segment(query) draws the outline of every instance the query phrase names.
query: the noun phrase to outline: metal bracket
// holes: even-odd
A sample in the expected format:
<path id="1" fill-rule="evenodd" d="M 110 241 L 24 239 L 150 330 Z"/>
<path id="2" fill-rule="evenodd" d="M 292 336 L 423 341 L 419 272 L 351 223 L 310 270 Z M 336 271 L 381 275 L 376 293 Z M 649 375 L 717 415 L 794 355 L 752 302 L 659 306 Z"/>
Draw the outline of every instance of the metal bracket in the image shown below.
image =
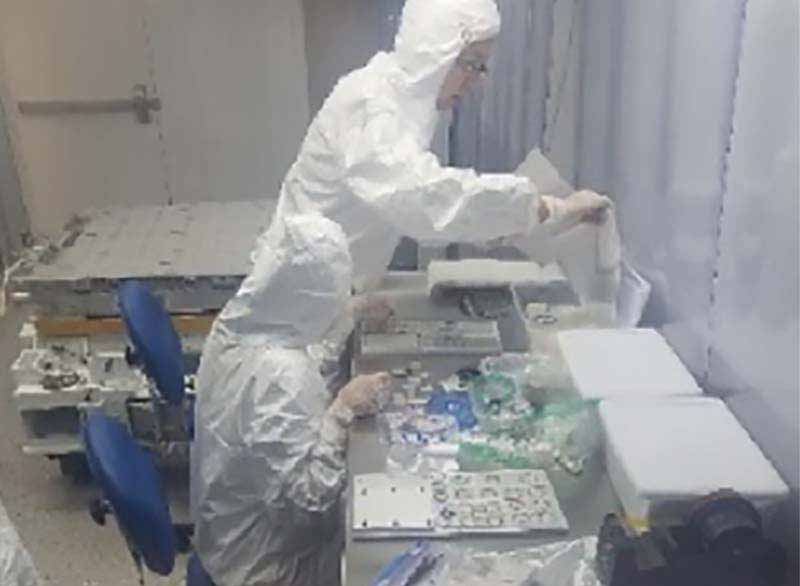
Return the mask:
<path id="1" fill-rule="evenodd" d="M 61 115 L 84 114 L 101 114 L 133 112 L 137 121 L 141 124 L 150 124 L 152 120 L 152 112 L 161 110 L 161 98 L 149 96 L 146 84 L 137 84 L 133 88 L 131 97 L 126 99 L 84 100 L 23 100 L 18 102 L 19 112 L 24 115 Z"/>

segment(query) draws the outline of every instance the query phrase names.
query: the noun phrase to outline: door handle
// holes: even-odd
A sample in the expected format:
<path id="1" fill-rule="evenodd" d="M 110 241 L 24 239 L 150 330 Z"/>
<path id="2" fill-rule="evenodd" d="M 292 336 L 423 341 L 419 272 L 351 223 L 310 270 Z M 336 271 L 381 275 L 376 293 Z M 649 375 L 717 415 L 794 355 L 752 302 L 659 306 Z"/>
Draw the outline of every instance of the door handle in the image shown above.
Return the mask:
<path id="1" fill-rule="evenodd" d="M 79 100 L 22 100 L 18 102 L 19 112 L 24 115 L 39 115 L 37 116 L 84 114 L 99 114 L 133 112 L 138 123 L 143 124 L 148 124 L 152 122 L 152 112 L 161 110 L 161 98 L 149 95 L 147 88 L 144 84 L 138 84 L 133 88 L 131 97 L 121 99 Z"/>

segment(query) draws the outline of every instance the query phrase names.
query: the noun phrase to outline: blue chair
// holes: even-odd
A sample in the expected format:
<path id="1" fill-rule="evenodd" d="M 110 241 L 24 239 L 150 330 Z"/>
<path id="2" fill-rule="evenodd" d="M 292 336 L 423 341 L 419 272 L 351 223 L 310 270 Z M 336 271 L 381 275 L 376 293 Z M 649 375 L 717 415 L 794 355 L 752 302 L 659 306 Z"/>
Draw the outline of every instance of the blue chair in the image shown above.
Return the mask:
<path id="1" fill-rule="evenodd" d="M 102 491 L 104 498 L 93 501 L 90 506 L 91 517 L 100 525 L 104 525 L 107 514 L 114 515 L 140 574 L 140 581 L 144 585 L 144 568 L 162 576 L 170 575 L 174 569 L 176 553 L 188 553 L 191 548 L 192 525 L 173 523 L 161 480 L 152 458 L 134 439 L 122 423 L 96 411 L 87 415 L 82 426 L 82 436 L 91 473 Z M 187 573 L 187 586 L 214 586 L 194 553 L 190 558 Z"/>
<path id="2" fill-rule="evenodd" d="M 158 395 L 156 404 L 176 414 L 190 440 L 193 436 L 194 418 L 194 405 L 192 400 L 186 400 L 184 358 L 180 339 L 174 327 L 170 316 L 162 303 L 148 288 L 144 283 L 136 280 L 123 280 L 118 287 L 118 301 L 123 321 L 129 338 L 132 344 L 135 356 L 131 361 L 140 364 L 146 374 L 151 381 Z M 159 417 L 158 421 L 165 419 Z"/>
<path id="3" fill-rule="evenodd" d="M 105 497 L 105 501 L 94 501 L 91 506 L 92 518 L 101 525 L 105 525 L 105 515 L 111 512 L 115 516 L 137 566 L 142 573 L 142 564 L 153 572 L 163 576 L 169 575 L 173 570 L 178 543 L 168 504 L 162 485 L 160 476 L 156 469 L 151 456 L 140 447 L 123 424 L 101 413 L 89 413 L 82 426 L 82 437 L 90 470 Z"/>
<path id="4" fill-rule="evenodd" d="M 171 318 L 161 302 L 142 282 L 135 280 L 124 280 L 118 287 L 118 298 L 121 314 L 130 340 L 146 374 L 151 379 L 162 398 L 171 405 L 182 405 L 185 395 L 183 354 L 181 343 L 172 323 Z"/>

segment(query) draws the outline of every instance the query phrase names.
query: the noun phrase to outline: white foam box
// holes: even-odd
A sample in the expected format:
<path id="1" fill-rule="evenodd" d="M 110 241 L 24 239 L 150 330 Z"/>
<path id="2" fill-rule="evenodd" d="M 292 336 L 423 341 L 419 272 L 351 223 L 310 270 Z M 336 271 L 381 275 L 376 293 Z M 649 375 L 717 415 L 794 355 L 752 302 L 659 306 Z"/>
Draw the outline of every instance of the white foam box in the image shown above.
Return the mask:
<path id="1" fill-rule="evenodd" d="M 749 499 L 766 514 L 771 506 L 788 496 L 787 485 L 722 400 L 711 398 L 674 398 L 637 401 L 605 401 L 598 407 L 606 440 L 606 466 L 613 485 L 629 519 L 635 525 L 645 525 L 649 518 L 676 518 L 686 514 L 697 500 L 719 490 L 730 489 Z"/>
<path id="2" fill-rule="evenodd" d="M 432 261 L 428 267 L 428 287 L 430 296 L 436 296 L 441 291 L 452 289 L 479 289 L 512 287 L 528 285 L 537 285 L 560 284 L 568 286 L 568 281 L 562 270 L 554 263 L 543 266 L 535 262 L 503 261 L 492 259 L 466 259 L 457 261 Z"/>
<path id="3" fill-rule="evenodd" d="M 579 329 L 559 332 L 558 337 L 559 345 L 577 390 L 586 399 L 628 398 L 686 396 L 701 396 L 702 391 L 693 377 L 666 341 L 657 331 L 650 329 Z"/>

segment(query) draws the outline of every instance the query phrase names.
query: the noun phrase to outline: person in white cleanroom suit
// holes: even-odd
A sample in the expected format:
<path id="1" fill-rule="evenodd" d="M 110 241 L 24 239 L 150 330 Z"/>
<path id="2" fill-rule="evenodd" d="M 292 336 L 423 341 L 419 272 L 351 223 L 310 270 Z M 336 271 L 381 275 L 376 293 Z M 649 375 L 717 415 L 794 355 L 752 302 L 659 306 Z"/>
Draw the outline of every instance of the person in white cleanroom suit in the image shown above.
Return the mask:
<path id="1" fill-rule="evenodd" d="M 196 526 L 195 547 L 202 564 L 217 586 L 332 586 L 338 585 L 343 526 L 339 503 L 346 481 L 346 433 L 354 415 L 374 412 L 379 395 L 390 379 L 386 373 L 358 377 L 347 383 L 334 401 L 320 374 L 318 362 L 308 353 L 306 346 L 323 338 L 344 313 L 350 299 L 352 266 L 345 234 L 334 222 L 315 214 L 289 217 L 263 241 L 250 274 L 219 315 L 205 344 L 197 379 L 196 428 L 192 454 L 192 508 Z"/>
<path id="2" fill-rule="evenodd" d="M 611 202 L 592 192 L 579 192 L 563 200 L 540 194 L 528 179 L 508 174 L 477 174 L 472 170 L 443 167 L 429 149 L 441 110 L 448 110 L 485 73 L 493 39 L 500 31 L 500 15 L 493 0 L 407 0 L 393 52 L 376 54 L 367 65 L 341 79 L 310 126 L 296 161 L 285 178 L 272 228 L 277 229 L 287 216 L 303 211 L 315 210 L 341 224 L 349 240 L 357 285 L 371 284 L 385 272 L 401 235 L 427 241 L 487 242 L 505 236 L 526 234 L 542 223 L 553 226 L 595 216 Z"/>

